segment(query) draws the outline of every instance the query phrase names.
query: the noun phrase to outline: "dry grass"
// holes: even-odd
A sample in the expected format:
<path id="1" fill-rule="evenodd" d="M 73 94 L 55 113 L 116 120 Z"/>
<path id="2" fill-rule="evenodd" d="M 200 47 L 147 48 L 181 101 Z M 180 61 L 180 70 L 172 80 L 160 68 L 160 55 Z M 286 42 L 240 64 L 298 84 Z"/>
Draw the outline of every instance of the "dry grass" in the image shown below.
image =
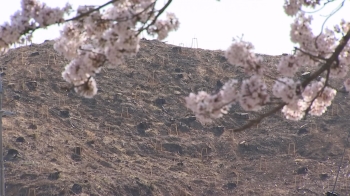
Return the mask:
<path id="1" fill-rule="evenodd" d="M 332 183 L 346 137 L 348 106 L 343 94 L 336 97 L 337 106 L 333 106 L 322 118 L 312 118 L 299 122 L 286 121 L 278 114 L 267 119 L 260 125 L 244 132 L 232 134 L 230 130 L 244 123 L 246 119 L 239 119 L 233 112 L 242 112 L 239 106 L 233 107 L 232 113 L 217 121 L 212 126 L 204 127 L 189 118 L 193 115 L 184 107 L 182 98 L 190 92 L 202 89 L 210 91 L 214 89 L 217 81 L 225 82 L 229 78 L 236 77 L 241 80 L 245 77 L 243 71 L 228 64 L 223 57 L 222 51 L 183 48 L 181 53 L 172 50 L 173 46 L 154 41 L 143 40 L 141 44 L 141 49 L 136 58 L 127 60 L 126 64 L 113 69 L 105 69 L 97 76 L 100 92 L 94 99 L 85 99 L 65 90 L 66 85 L 60 74 L 67 61 L 53 51 L 52 42 L 15 49 L 0 58 L 6 74 L 4 84 L 6 91 L 4 97 L 4 109 L 18 112 L 15 117 L 4 119 L 4 145 L 7 153 L 11 148 L 20 152 L 16 158 L 10 159 L 6 162 L 7 195 L 147 195 L 320 195 L 329 189 L 327 184 Z M 262 55 L 266 60 L 266 66 L 274 66 L 279 57 Z M 342 193 L 347 193 L 347 178 L 340 178 L 341 189 Z M 309 168 L 306 174 L 298 174 L 297 170 L 303 167 Z M 162 108 L 156 101 L 159 97 L 166 101 Z M 55 179 L 50 178 L 55 172 L 59 172 L 59 177 Z M 300 127 L 306 128 L 306 132 L 298 135 Z M 323 180 L 319 178 L 324 172 L 329 176 Z M 22 136 L 26 142 L 15 142 Z M 30 56 L 35 52 L 39 52 L 38 56 Z M 342 175 L 346 173 L 344 168 Z"/>

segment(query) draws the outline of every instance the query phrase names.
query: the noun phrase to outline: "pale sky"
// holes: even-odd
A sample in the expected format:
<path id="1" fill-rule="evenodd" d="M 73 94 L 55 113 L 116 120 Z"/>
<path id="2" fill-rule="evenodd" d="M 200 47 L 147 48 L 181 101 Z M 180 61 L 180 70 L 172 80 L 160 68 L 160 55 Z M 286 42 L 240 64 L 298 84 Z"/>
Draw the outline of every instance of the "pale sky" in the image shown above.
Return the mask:
<path id="1" fill-rule="evenodd" d="M 293 20 L 285 14 L 282 8 L 284 0 L 222 0 L 219 2 L 215 0 L 174 0 L 167 11 L 174 12 L 178 17 L 181 24 L 179 30 L 170 34 L 166 41 L 171 44 L 178 45 L 182 44 L 186 47 L 191 47 L 192 41 L 198 41 L 198 48 L 215 50 L 217 49 L 226 50 L 232 42 L 232 38 L 244 35 L 244 40 L 252 42 L 255 46 L 255 52 L 263 54 L 278 55 L 285 53 L 289 53 L 293 50 L 293 45 L 290 41 L 289 33 L 291 24 Z M 20 8 L 20 0 L 10 0 L 0 6 L 0 25 L 9 20 L 9 17 Z M 79 5 L 101 5 L 109 0 L 42 0 L 49 5 L 62 7 L 67 2 L 71 3 L 75 9 Z M 313 27 L 315 34 L 320 32 L 321 26 L 327 15 L 339 5 L 342 1 L 338 0 L 330 4 L 323 10 L 314 14 L 315 23 Z M 41 30 L 34 33 L 33 43 L 40 43 L 48 39 L 53 39 L 59 36 L 59 27 L 50 27 L 46 30 Z M 330 27 L 338 22 L 343 18 L 350 22 L 350 2 L 346 0 L 345 5 L 340 11 L 330 18 L 326 24 Z M 163 4 L 163 0 L 158 1 Z"/>

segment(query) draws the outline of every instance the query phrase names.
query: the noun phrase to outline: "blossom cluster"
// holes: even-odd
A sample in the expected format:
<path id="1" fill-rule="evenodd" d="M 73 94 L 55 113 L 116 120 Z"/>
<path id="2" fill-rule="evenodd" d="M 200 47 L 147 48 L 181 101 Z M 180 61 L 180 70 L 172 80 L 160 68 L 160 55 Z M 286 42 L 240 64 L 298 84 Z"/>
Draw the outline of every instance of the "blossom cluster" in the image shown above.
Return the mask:
<path id="1" fill-rule="evenodd" d="M 11 17 L 11 21 L 5 23 L 1 25 L 0 32 L 0 52 L 6 52 L 9 46 L 17 42 L 24 43 L 25 40 L 23 36 L 29 33 L 26 37 L 30 42 L 31 36 L 31 31 L 32 31 L 38 28 L 44 28 L 50 25 L 64 22 L 64 15 L 70 13 L 72 7 L 68 4 L 62 8 L 52 8 L 48 6 L 44 3 L 40 3 L 39 1 L 35 0 L 21 0 L 21 10 L 14 13 Z"/>
<path id="2" fill-rule="evenodd" d="M 251 111 L 257 111 L 261 109 L 270 99 L 270 95 L 267 90 L 267 86 L 266 85 L 260 76 L 256 75 L 254 75 L 248 79 L 244 80 L 243 81 L 241 86 L 240 99 L 239 101 L 241 106 L 244 110 Z"/>
<path id="3" fill-rule="evenodd" d="M 282 78 L 277 79 L 273 87 L 273 95 L 278 98 L 281 98 L 285 103 L 289 103 L 294 102 L 297 98 L 298 100 L 300 93 L 301 95 L 301 84 L 298 80 L 296 83 L 293 79 L 284 77 Z"/>
<path id="4" fill-rule="evenodd" d="M 92 75 L 100 72 L 101 67 L 102 67 L 106 60 L 105 56 L 101 54 L 90 52 L 81 51 L 78 58 L 74 59 L 65 67 L 65 71 L 62 73 L 62 77 L 68 82 L 75 86 L 75 91 L 80 94 L 87 98 L 91 98 L 97 93 L 96 82 Z"/>
<path id="5" fill-rule="evenodd" d="M 110 66 L 114 67 L 122 64 L 126 57 L 135 55 L 139 51 L 140 31 L 137 27 L 139 24 L 143 25 L 147 25 L 150 20 L 154 19 L 155 11 L 151 8 L 155 5 L 155 0 L 124 0 L 114 2 L 112 7 L 108 8 L 105 12 L 96 11 L 81 20 L 77 20 L 67 23 L 65 27 L 61 33 L 61 37 L 56 40 L 54 48 L 68 59 L 72 59 L 72 63 L 68 64 L 65 70 L 62 74 L 67 81 L 76 84 L 84 84 L 85 88 L 76 89 L 77 92 L 87 97 L 91 97 L 95 95 L 97 91 L 96 83 L 92 78 L 97 71 L 99 67 L 104 66 L 106 62 Z M 143 30 L 148 30 L 152 29 L 151 35 L 158 35 L 158 39 L 165 39 L 169 32 L 177 29 L 179 25 L 179 21 L 174 14 L 168 14 L 166 20 L 155 20 L 154 25 L 150 25 L 148 29 L 140 29 Z M 90 11 L 91 7 L 81 6 L 78 10 L 78 14 L 83 14 Z M 81 68 L 82 73 L 74 72 L 77 62 Z M 79 50 L 85 50 L 80 55 Z M 74 81 L 66 78 L 76 78 Z M 94 56 L 99 58 L 91 58 Z M 90 82 L 88 85 L 84 83 Z M 83 78 L 81 74 L 84 74 Z"/>
<path id="6" fill-rule="evenodd" d="M 312 115 L 319 116 L 323 114 L 326 110 L 328 106 L 330 106 L 336 94 L 336 90 L 329 87 L 325 85 L 325 79 L 323 78 L 319 81 L 313 81 L 303 90 L 302 95 L 299 99 L 294 99 L 294 101 L 290 102 L 282 109 L 282 113 L 286 116 L 287 119 L 296 120 L 301 120 L 305 115 L 309 107 L 309 113 Z"/>
<path id="7" fill-rule="evenodd" d="M 125 0 L 114 2 L 112 7 L 110 7 L 104 12 L 96 11 L 80 20 L 75 20 L 67 23 L 56 42 L 54 46 L 56 50 L 68 59 L 73 60 L 67 66 L 62 74 L 65 80 L 75 85 L 79 85 L 84 84 L 85 88 L 80 87 L 75 90 L 86 97 L 93 97 L 97 92 L 96 83 L 93 78 L 94 74 L 97 73 L 100 67 L 108 64 L 109 66 L 114 67 L 123 63 L 125 57 L 133 56 L 139 51 L 140 31 L 147 30 L 150 35 L 158 35 L 158 39 L 162 39 L 166 38 L 169 32 L 175 30 L 179 27 L 179 22 L 174 14 L 168 13 L 165 20 L 155 20 L 155 11 L 151 8 L 155 5 L 155 0 Z M 90 11 L 94 7 L 86 6 L 81 6 L 78 10 L 78 14 L 83 14 Z M 154 20 L 154 24 L 145 29 L 138 29 L 139 23 L 142 26 L 148 25 L 148 22 Z M 74 71 L 78 65 L 80 71 Z M 79 53 L 78 51 L 85 51 Z"/>
<path id="8" fill-rule="evenodd" d="M 262 61 L 263 61 L 261 57 L 256 56 L 252 51 L 253 51 L 254 47 L 250 42 L 243 41 L 235 41 L 226 51 L 225 55 L 227 59 L 227 60 L 230 64 L 238 66 L 243 67 L 246 73 L 249 74 L 256 74 L 261 75 L 263 72 L 263 68 L 261 65 Z"/>
<path id="9" fill-rule="evenodd" d="M 5 23 L 0 30 L 0 48 L 3 52 L 13 43 L 19 42 L 20 38 L 25 35 L 30 39 L 31 33 L 37 29 L 47 27 L 53 24 L 65 23 L 60 33 L 60 37 L 55 40 L 54 49 L 71 62 L 65 68 L 62 75 L 65 80 L 75 86 L 75 91 L 84 96 L 90 98 L 94 96 L 97 92 L 96 82 L 94 78 L 95 74 L 99 72 L 100 68 L 105 65 L 114 66 L 120 65 L 124 61 L 125 57 L 133 56 L 138 52 L 139 48 L 140 35 L 142 31 L 147 31 L 150 35 L 157 36 L 159 40 L 166 38 L 169 32 L 177 30 L 180 24 L 176 16 L 172 13 L 168 13 L 165 19 L 158 19 L 159 15 L 165 10 L 159 11 L 155 8 L 156 0 L 125 0 L 111 1 L 105 10 L 100 9 L 96 9 L 96 6 L 88 6 L 84 5 L 79 7 L 76 12 L 76 16 L 71 19 L 64 19 L 65 15 L 72 12 L 72 8 L 68 4 L 62 8 L 51 8 L 37 0 L 21 0 L 21 11 L 16 12 L 11 19 L 11 23 Z"/>

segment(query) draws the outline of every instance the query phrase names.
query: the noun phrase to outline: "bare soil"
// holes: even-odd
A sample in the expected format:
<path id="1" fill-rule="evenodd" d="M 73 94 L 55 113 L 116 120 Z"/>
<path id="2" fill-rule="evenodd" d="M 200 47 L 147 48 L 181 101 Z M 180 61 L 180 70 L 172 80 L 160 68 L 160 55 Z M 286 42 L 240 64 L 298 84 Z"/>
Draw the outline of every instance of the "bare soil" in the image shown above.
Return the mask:
<path id="1" fill-rule="evenodd" d="M 339 91 L 333 105 L 322 117 L 310 117 L 298 122 L 286 120 L 278 113 L 266 119 L 258 126 L 239 133 L 232 133 L 231 130 L 242 125 L 259 114 L 240 115 L 243 111 L 237 104 L 230 113 L 210 126 L 202 126 L 184 106 L 183 97 L 200 90 L 212 91 L 231 78 L 244 79 L 244 71 L 227 63 L 223 51 L 213 51 L 173 46 L 158 41 L 142 40 L 141 49 L 135 58 L 128 59 L 125 64 L 114 69 L 104 68 L 96 78 L 99 89 L 98 95 L 92 99 L 81 98 L 69 89 L 67 84 L 61 77 L 62 70 L 68 62 L 54 51 L 52 41 L 13 49 L 0 58 L 0 62 L 4 75 L 4 89 L 3 104 L 4 110 L 16 111 L 15 117 L 3 117 L 3 132 L 6 181 L 6 192 L 8 196 L 99 195 L 148 196 L 223 195 L 267 195 L 322 195 L 331 190 L 344 150 L 345 154 L 336 188 L 336 192 L 342 195 L 350 194 L 349 171 L 349 143 L 347 143 L 350 110 L 348 94 Z M 266 66 L 273 66 L 281 56 L 260 55 L 265 59 Z M 341 88 L 340 82 L 333 85 Z M 273 82 L 267 77 L 270 86 Z"/>

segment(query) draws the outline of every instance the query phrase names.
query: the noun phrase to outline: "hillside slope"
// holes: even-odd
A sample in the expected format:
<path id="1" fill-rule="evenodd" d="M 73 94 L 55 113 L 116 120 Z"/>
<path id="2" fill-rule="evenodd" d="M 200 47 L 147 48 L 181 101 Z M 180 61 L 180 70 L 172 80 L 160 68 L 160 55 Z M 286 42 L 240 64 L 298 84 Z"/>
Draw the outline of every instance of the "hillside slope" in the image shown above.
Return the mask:
<path id="1" fill-rule="evenodd" d="M 335 103 L 325 115 L 319 118 L 310 117 L 300 122 L 286 121 L 280 113 L 269 117 L 258 126 L 243 132 L 233 134 L 229 131 L 247 121 L 236 113 L 243 112 L 239 106 L 232 107 L 232 112 L 212 125 L 203 127 L 184 106 L 183 101 L 184 96 L 202 89 L 212 91 L 222 82 L 234 77 L 240 79 L 244 76 L 243 71 L 228 64 L 221 51 L 211 51 L 199 49 L 181 48 L 156 41 L 142 40 L 141 49 L 136 57 L 127 60 L 126 64 L 114 69 L 104 69 L 96 78 L 99 90 L 98 95 L 92 99 L 86 99 L 78 96 L 70 90 L 61 77 L 62 70 L 68 62 L 54 51 L 52 41 L 37 45 L 23 47 L 12 50 L 0 58 L 0 63 L 4 73 L 4 109 L 16 112 L 16 116 L 3 118 L 5 157 L 6 189 L 7 195 L 33 195 L 37 196 L 60 195 L 133 195 L 260 195 L 320 195 L 331 189 L 344 147 L 349 146 L 346 142 L 348 128 L 349 102 L 347 94 L 338 93 Z M 338 183 L 337 192 L 345 194 L 350 192 L 348 181 L 349 149 L 346 148 L 346 154 Z M 263 55 L 267 66 L 273 66 L 280 57 Z M 254 119 L 254 113 L 248 117 Z"/>

